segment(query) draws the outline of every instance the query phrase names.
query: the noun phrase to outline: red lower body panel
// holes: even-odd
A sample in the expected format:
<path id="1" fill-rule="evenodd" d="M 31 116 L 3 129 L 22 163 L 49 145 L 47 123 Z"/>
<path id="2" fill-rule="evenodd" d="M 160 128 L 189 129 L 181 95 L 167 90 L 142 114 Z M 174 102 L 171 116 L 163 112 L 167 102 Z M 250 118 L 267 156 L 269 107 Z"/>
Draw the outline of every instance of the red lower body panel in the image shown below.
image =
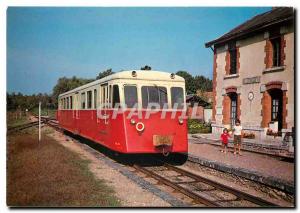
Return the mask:
<path id="1" fill-rule="evenodd" d="M 113 150 L 123 153 L 160 153 L 164 150 L 169 152 L 184 153 L 188 152 L 187 133 L 187 122 L 185 118 L 182 124 L 179 123 L 179 118 L 183 113 L 180 111 L 174 112 L 170 111 L 164 112 L 157 112 L 150 114 L 150 118 L 145 118 L 147 111 L 141 111 L 139 117 L 136 112 L 129 119 L 130 111 L 120 112 L 113 118 L 113 110 L 108 110 L 104 113 L 108 116 L 105 118 L 97 117 L 97 110 L 59 110 L 57 116 L 60 126 L 65 129 L 101 144 Z M 164 140 L 158 141 L 163 143 L 167 140 L 167 145 L 159 146 L 155 146 L 154 139 L 161 138 Z M 165 118 L 162 118 L 162 113 L 165 114 Z M 144 126 L 143 131 L 138 131 L 140 129 Z M 142 123 L 137 126 L 138 122 Z"/>

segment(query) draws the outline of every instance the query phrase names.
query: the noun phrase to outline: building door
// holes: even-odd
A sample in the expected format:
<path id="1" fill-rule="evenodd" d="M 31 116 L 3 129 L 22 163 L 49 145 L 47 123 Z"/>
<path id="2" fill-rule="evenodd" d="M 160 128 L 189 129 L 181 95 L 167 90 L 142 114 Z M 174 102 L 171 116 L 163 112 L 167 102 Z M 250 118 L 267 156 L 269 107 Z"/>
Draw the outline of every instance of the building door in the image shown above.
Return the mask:
<path id="1" fill-rule="evenodd" d="M 282 90 L 278 89 L 273 89 L 269 91 L 271 98 L 271 121 L 276 122 L 277 120 L 278 124 L 278 130 L 281 131 L 282 127 L 283 120 L 282 111 L 282 105 L 283 95 Z"/>
<path id="2" fill-rule="evenodd" d="M 230 116 L 231 126 L 234 126 L 237 119 L 237 94 L 235 93 L 230 93 L 229 95 L 231 102 L 230 112 Z"/>

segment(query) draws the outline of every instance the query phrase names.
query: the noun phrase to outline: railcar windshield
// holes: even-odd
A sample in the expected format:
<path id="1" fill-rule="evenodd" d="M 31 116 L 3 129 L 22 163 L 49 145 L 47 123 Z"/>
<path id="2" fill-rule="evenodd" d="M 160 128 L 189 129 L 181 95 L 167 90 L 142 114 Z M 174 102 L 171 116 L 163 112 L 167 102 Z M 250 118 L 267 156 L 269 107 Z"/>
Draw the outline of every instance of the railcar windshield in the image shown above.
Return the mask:
<path id="1" fill-rule="evenodd" d="M 137 87 L 134 85 L 125 85 L 124 87 L 125 103 L 128 109 L 129 108 L 136 108 L 137 106 L 138 101 L 137 94 Z"/>
<path id="2" fill-rule="evenodd" d="M 167 90 L 165 87 L 151 86 L 142 86 L 142 107 L 144 108 L 148 108 L 149 106 L 154 107 L 156 106 L 154 105 L 159 105 L 161 109 L 162 108 L 164 107 L 164 104 L 166 108 L 167 106 L 168 101 L 167 98 Z"/>
<path id="3" fill-rule="evenodd" d="M 172 87 L 171 90 L 171 96 L 172 108 L 175 109 L 183 109 L 184 107 L 184 97 L 183 88 L 179 87 Z"/>

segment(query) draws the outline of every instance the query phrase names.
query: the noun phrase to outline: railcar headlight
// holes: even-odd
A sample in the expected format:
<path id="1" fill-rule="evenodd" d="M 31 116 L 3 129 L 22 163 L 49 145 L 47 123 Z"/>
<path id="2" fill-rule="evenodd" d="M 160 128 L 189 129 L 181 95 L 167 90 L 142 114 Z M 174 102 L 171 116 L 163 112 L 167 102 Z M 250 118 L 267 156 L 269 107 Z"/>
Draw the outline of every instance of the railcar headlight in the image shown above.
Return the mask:
<path id="1" fill-rule="evenodd" d="M 184 120 L 183 122 L 183 118 L 179 118 L 178 120 L 179 124 L 183 124 Z"/>
<path id="2" fill-rule="evenodd" d="M 136 124 L 136 121 L 133 119 L 131 119 L 130 122 L 132 125 Z"/>
<path id="3" fill-rule="evenodd" d="M 173 79 L 175 78 L 175 74 L 173 73 L 171 73 L 170 78 Z"/>

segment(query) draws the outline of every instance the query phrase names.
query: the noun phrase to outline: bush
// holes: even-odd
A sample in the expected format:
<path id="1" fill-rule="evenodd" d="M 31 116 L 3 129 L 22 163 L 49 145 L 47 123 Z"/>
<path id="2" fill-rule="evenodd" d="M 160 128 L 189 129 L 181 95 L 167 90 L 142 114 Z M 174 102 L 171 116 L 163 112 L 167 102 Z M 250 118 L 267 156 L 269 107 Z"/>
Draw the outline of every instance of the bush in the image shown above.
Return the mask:
<path id="1" fill-rule="evenodd" d="M 196 119 L 188 119 L 188 131 L 190 134 L 201 133 L 211 133 L 211 124 L 207 124 L 200 121 Z"/>

